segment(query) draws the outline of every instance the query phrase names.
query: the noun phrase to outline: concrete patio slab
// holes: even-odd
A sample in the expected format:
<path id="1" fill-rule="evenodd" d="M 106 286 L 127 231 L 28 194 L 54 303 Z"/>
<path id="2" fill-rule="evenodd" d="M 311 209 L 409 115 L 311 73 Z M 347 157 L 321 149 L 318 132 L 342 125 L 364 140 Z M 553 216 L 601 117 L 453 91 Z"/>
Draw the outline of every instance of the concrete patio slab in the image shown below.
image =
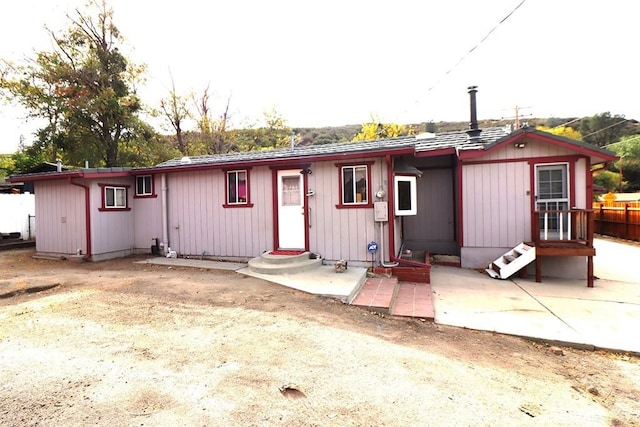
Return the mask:
<path id="1" fill-rule="evenodd" d="M 340 299 L 345 302 L 349 301 L 360 288 L 366 279 L 366 268 L 350 267 L 342 273 L 336 273 L 333 266 L 325 265 L 321 265 L 313 270 L 303 272 L 288 274 L 266 274 L 256 273 L 247 268 L 237 270 L 238 273 L 276 283 L 312 294 Z"/>
<path id="2" fill-rule="evenodd" d="M 171 266 L 185 267 L 209 269 L 235 271 L 247 267 L 247 263 L 242 263 L 221 261 L 201 260 L 185 258 L 155 257 L 140 261 L 135 262 L 139 264 L 151 264 Z"/>

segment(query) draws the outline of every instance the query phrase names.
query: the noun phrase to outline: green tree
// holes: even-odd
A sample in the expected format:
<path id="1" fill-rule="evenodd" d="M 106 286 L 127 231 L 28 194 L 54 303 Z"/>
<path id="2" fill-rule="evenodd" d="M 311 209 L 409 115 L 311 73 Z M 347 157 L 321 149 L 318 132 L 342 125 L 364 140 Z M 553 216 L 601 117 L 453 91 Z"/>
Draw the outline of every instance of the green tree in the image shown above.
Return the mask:
<path id="1" fill-rule="evenodd" d="M 273 107 L 269 110 L 264 111 L 262 121 L 256 124 L 251 125 L 242 130 L 238 130 L 235 135 L 238 150 L 243 151 L 264 150 L 269 149 L 289 147 L 292 130 L 287 124 L 283 116 Z M 296 135 L 296 144 L 305 138 L 301 135 Z"/>
<path id="2" fill-rule="evenodd" d="M 264 122 L 266 126 L 262 127 L 261 138 L 261 146 L 264 148 L 279 148 L 288 146 L 290 143 L 290 139 L 292 130 L 286 123 L 286 121 L 281 114 L 277 111 L 275 107 L 272 107 L 271 109 L 264 112 Z"/>
<path id="3" fill-rule="evenodd" d="M 608 145 L 607 148 L 614 151 L 620 159 L 612 165 L 615 170 L 622 173 L 623 178 L 621 190 L 631 192 L 640 191 L 640 135 L 634 135 L 621 138 L 618 142 Z"/>
<path id="4" fill-rule="evenodd" d="M 75 10 L 74 16 L 67 16 L 70 23 L 66 31 L 59 35 L 48 29 L 54 46 L 51 51 L 38 53 L 35 59 L 19 66 L 11 66 L 5 63 L 0 84 L 4 94 L 22 104 L 32 117 L 45 118 L 47 124 L 37 132 L 38 140 L 33 149 L 45 153 L 51 162 L 58 156 L 67 164 L 80 165 L 87 159 L 93 166 L 114 166 L 123 165 L 118 155 L 123 144 L 146 143 L 150 134 L 143 132 L 139 116 L 142 106 L 134 87 L 145 68 L 133 66 L 118 48 L 123 39 L 113 20 L 113 10 L 108 7 L 105 0 L 90 0 L 87 11 Z"/>
<path id="5" fill-rule="evenodd" d="M 581 120 L 579 129 L 585 142 L 602 147 L 613 143 L 620 139 L 621 136 L 626 135 L 627 120 L 622 115 L 616 115 L 612 116 L 609 112 L 604 112 Z"/>
<path id="6" fill-rule="evenodd" d="M 594 174 L 594 178 L 593 180 L 594 184 L 598 185 L 604 188 L 606 192 L 615 192 L 619 189 L 620 185 L 620 174 L 616 172 L 609 170 L 605 169 Z"/>

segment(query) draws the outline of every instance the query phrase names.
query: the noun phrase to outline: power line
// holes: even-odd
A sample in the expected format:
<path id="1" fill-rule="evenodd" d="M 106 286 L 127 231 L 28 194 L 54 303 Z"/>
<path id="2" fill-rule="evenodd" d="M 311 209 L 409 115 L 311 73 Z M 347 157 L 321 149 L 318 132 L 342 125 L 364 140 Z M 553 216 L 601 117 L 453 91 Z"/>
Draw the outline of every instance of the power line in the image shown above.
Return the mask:
<path id="1" fill-rule="evenodd" d="M 579 117 L 581 118 L 576 118 L 567 122 L 563 123 L 553 127 L 553 128 L 550 129 L 554 129 L 565 126 L 572 123 L 583 119 L 583 117 Z"/>
<path id="2" fill-rule="evenodd" d="M 483 43 L 487 40 L 490 35 L 502 24 L 510 18 L 527 0 L 523 0 L 514 8 L 500 21 L 496 25 L 475 45 L 458 60 L 455 65 L 448 70 L 435 84 L 428 88 L 427 92 L 429 92 L 439 85 L 443 78 L 450 74 L 453 71 L 471 54 Z"/>
<path id="3" fill-rule="evenodd" d="M 611 128 L 625 122 L 629 120 L 630 119 L 623 119 L 621 121 L 606 127 L 598 130 L 586 135 L 583 135 L 583 138 L 585 138 L 603 131 L 607 129 Z"/>

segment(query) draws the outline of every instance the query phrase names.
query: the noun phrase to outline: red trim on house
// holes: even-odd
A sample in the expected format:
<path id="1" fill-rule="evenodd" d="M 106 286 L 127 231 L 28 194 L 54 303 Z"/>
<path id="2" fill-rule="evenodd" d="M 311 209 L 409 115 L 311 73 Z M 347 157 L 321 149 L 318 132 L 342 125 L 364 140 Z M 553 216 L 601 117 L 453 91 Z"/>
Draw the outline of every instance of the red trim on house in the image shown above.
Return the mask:
<path id="1" fill-rule="evenodd" d="M 119 212 L 130 211 L 131 209 L 130 207 L 122 208 L 105 208 L 102 207 L 98 208 L 98 211 L 103 212 Z"/>
<path id="2" fill-rule="evenodd" d="M 291 169 L 291 170 L 299 168 L 301 170 L 306 168 L 310 168 L 311 164 L 312 163 L 293 163 L 295 164 L 274 165 L 268 167 L 272 170 L 287 170 Z"/>
<path id="3" fill-rule="evenodd" d="M 569 174 L 569 189 L 570 193 L 569 202 L 569 209 L 573 209 L 576 205 L 576 200 L 575 193 L 576 189 L 575 185 L 576 177 L 576 159 L 569 162 L 568 170 Z"/>
<path id="4" fill-rule="evenodd" d="M 393 172 L 393 162 L 391 156 L 387 154 L 386 158 L 387 168 L 387 178 L 388 218 L 389 218 L 388 225 L 389 237 L 388 241 L 389 255 L 389 260 L 395 260 L 395 220 L 394 197 Z M 384 260 L 384 253 L 382 257 Z"/>
<path id="5" fill-rule="evenodd" d="M 89 186 L 75 182 L 69 176 L 68 182 L 73 185 L 84 188 L 85 192 L 85 218 L 86 248 L 86 252 L 83 258 L 87 260 L 91 257 L 92 253 L 91 226 L 91 220 L 90 197 L 90 190 Z"/>
<path id="6" fill-rule="evenodd" d="M 308 195 L 307 197 L 308 191 L 308 175 L 303 173 L 303 203 L 304 219 L 305 247 L 305 251 L 310 251 L 309 231 L 308 233 L 309 227 L 309 216 Z"/>
<path id="7" fill-rule="evenodd" d="M 77 171 L 72 172 L 50 173 L 33 175 L 31 176 L 14 176 L 7 178 L 7 182 L 26 182 L 35 181 L 54 180 L 63 179 L 82 178 L 83 174 Z"/>
<path id="8" fill-rule="evenodd" d="M 340 163 L 334 163 L 338 170 L 339 175 L 338 180 L 339 186 L 338 190 L 339 200 L 335 207 L 338 209 L 348 209 L 369 208 L 373 208 L 373 205 L 371 189 L 372 185 L 371 182 L 371 169 L 375 162 L 376 161 L 370 160 L 371 161 Z M 343 184 L 342 167 L 354 167 L 357 166 L 367 166 L 367 203 L 363 203 L 343 204 Z"/>
<path id="9" fill-rule="evenodd" d="M 227 208 L 235 209 L 236 208 L 253 208 L 255 204 L 251 203 L 235 204 L 230 204 L 224 203 L 226 204 L 222 204 L 221 206 L 226 209 Z"/>
<path id="10" fill-rule="evenodd" d="M 451 147 L 447 148 L 444 148 L 433 150 L 417 152 L 415 153 L 415 157 L 432 157 L 439 156 L 456 154 L 456 152 L 455 148 Z"/>
<path id="11" fill-rule="evenodd" d="M 104 212 L 117 212 L 130 211 L 129 201 L 128 197 L 129 189 L 132 186 L 128 184 L 118 184 L 102 183 L 98 183 L 98 185 L 101 189 L 101 206 L 97 211 Z M 105 187 L 121 188 L 125 188 L 125 199 L 126 207 L 106 207 L 105 192 Z"/>
<path id="12" fill-rule="evenodd" d="M 584 156 L 578 155 L 567 155 L 563 156 L 539 157 L 529 157 L 514 159 L 515 158 L 506 159 L 484 160 L 480 160 L 466 161 L 462 162 L 466 165 L 493 164 L 500 163 L 518 163 L 522 162 L 549 163 L 555 163 L 575 161 L 581 158 L 585 158 Z"/>
<path id="13" fill-rule="evenodd" d="M 457 186 L 457 195 L 454 197 L 458 204 L 458 207 L 454 206 L 454 210 L 457 210 L 456 216 L 457 226 L 457 234 L 456 236 L 459 247 L 462 248 L 464 244 L 464 237 L 463 233 L 464 229 L 463 212 L 463 171 L 462 169 L 463 165 L 460 159 L 456 157 L 456 162 Z"/>
<path id="14" fill-rule="evenodd" d="M 148 174 L 144 175 L 134 176 L 135 182 L 135 187 L 134 196 L 133 194 L 134 199 L 157 198 L 158 196 L 155 190 L 155 175 L 151 174 Z M 137 193 L 138 188 L 138 184 L 137 179 L 141 177 L 146 177 L 144 176 L 149 176 L 151 179 L 151 194 L 147 194 L 139 195 Z"/>
<path id="15" fill-rule="evenodd" d="M 277 173 L 280 170 L 289 170 L 310 168 L 311 164 L 307 162 L 305 163 L 300 163 L 277 165 L 272 165 L 268 167 L 272 170 L 272 211 L 274 235 L 274 250 L 279 248 L 278 208 Z M 308 199 L 306 195 L 308 190 L 308 176 L 304 174 L 303 179 L 304 203 L 303 208 L 305 211 L 305 250 L 309 250 L 310 245 L 309 242 L 308 226 L 309 222 L 308 213 Z"/>
<path id="16" fill-rule="evenodd" d="M 273 238 L 274 244 L 274 249 L 279 249 L 279 234 L 278 213 L 278 209 L 279 205 L 278 200 L 278 188 L 277 184 L 278 176 L 277 178 L 278 169 L 272 167 L 272 204 L 273 214 L 272 212 L 274 234 Z"/>
<path id="17" fill-rule="evenodd" d="M 70 171 L 68 172 L 35 174 L 31 176 L 27 175 L 20 176 L 20 175 L 11 177 L 6 180 L 9 182 L 28 182 L 35 181 L 54 180 L 76 178 L 94 179 L 105 178 L 109 178 L 128 177 L 132 175 L 130 171 L 108 172 L 91 173 L 79 171 Z M 149 175 L 148 171 L 141 174 Z"/>

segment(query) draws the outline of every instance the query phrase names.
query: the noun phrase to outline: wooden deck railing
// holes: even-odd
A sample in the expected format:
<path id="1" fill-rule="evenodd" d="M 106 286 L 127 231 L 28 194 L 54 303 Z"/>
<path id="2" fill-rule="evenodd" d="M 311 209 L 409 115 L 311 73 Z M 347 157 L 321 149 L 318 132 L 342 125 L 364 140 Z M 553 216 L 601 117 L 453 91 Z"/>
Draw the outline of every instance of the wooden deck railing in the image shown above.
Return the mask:
<path id="1" fill-rule="evenodd" d="M 594 211 L 585 209 L 570 209 L 563 210 L 534 211 L 532 217 L 532 238 L 536 247 L 536 281 L 541 283 L 542 271 L 541 256 L 587 256 L 587 286 L 592 288 L 594 283 L 593 264 L 593 257 L 596 251 L 593 245 L 594 225 Z"/>
<path id="2" fill-rule="evenodd" d="M 577 243 L 591 247 L 593 246 L 594 224 L 594 211 L 585 209 L 569 209 L 567 210 L 558 210 L 534 211 L 532 218 L 532 237 L 535 244 L 548 243 Z"/>

